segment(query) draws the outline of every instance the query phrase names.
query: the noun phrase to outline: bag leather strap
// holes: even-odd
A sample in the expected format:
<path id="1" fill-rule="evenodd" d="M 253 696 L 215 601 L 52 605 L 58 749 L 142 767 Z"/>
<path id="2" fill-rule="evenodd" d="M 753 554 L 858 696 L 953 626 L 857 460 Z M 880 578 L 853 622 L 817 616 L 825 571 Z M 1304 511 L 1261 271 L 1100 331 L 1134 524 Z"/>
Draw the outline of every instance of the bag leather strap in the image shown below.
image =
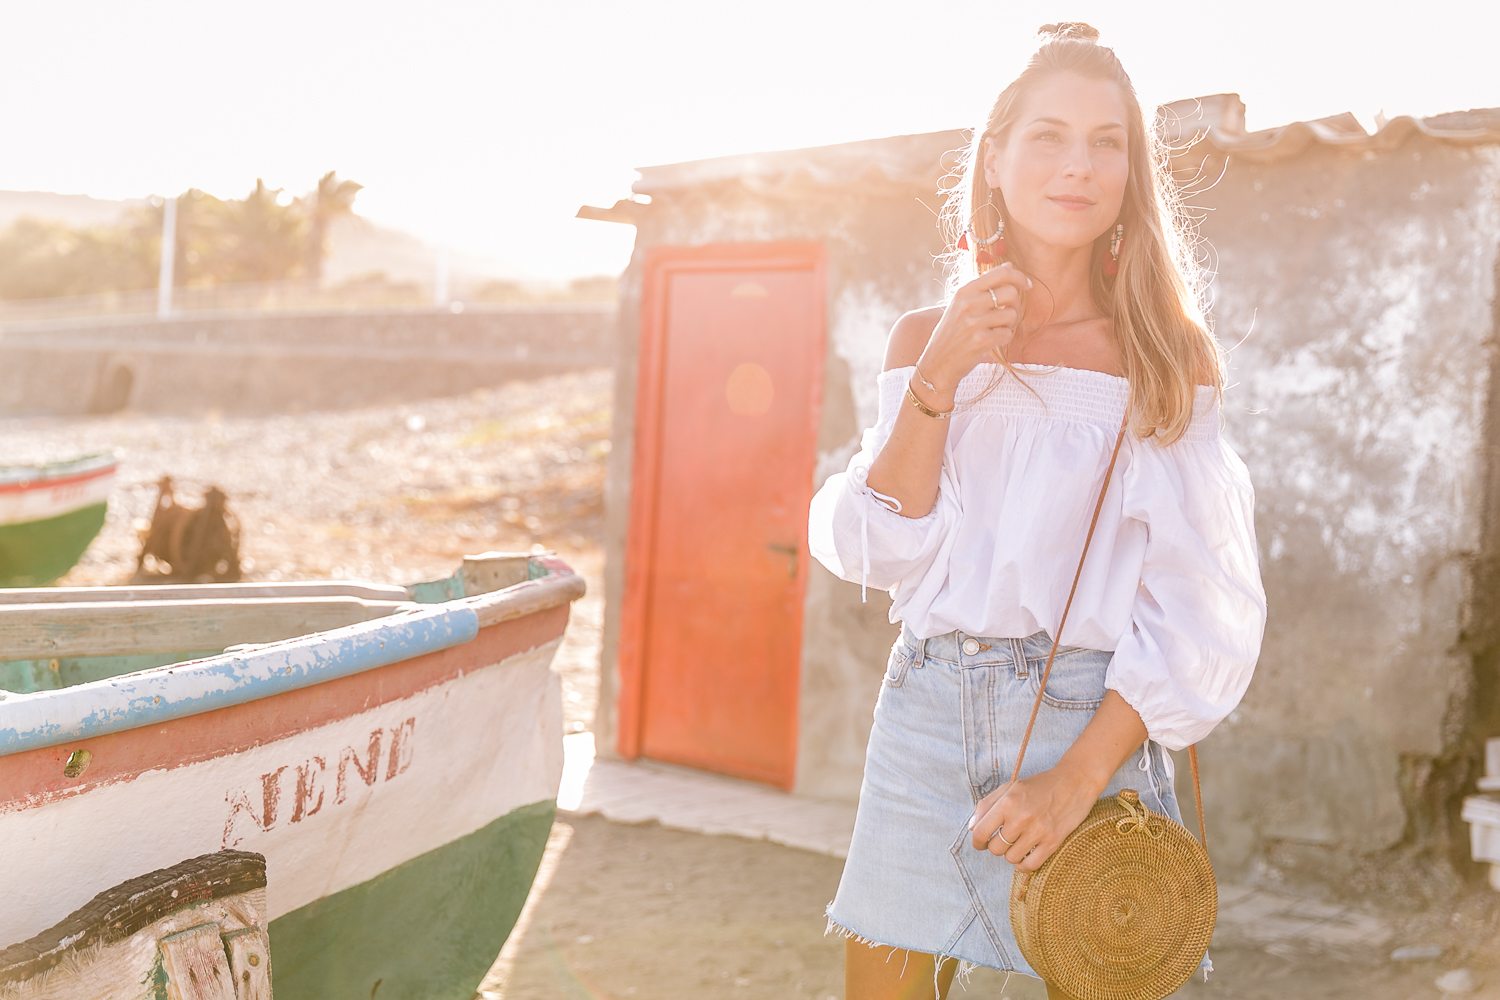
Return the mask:
<path id="1" fill-rule="evenodd" d="M 1033 727 L 1042 704 L 1047 682 L 1066 618 L 1079 582 L 1085 558 L 1097 524 L 1108 487 L 1128 425 L 1129 408 L 1128 403 L 1123 417 L 1085 541 L 1074 580 L 1059 622 L 1040 682 L 1037 696 L 1021 742 L 1019 752 L 1009 784 L 1014 784 L 1018 777 Z M 1206 831 L 1202 801 L 1196 744 L 1188 748 L 1193 780 L 1193 786 L 1200 840 L 1207 855 Z"/>

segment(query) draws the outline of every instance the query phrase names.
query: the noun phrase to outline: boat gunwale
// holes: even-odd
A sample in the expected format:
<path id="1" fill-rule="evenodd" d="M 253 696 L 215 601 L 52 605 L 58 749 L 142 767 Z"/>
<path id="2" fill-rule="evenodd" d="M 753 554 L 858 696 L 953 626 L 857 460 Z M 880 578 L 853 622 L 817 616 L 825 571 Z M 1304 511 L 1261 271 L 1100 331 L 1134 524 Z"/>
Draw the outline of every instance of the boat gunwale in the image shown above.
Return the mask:
<path id="1" fill-rule="evenodd" d="M 36 489 L 50 489 L 71 481 L 80 482 L 118 473 L 119 459 L 113 452 L 98 452 L 59 462 L 33 465 L 21 464 L 0 466 L 0 492 L 11 491 L 26 491 Z"/>
<path id="2" fill-rule="evenodd" d="M 570 603 L 584 595 L 584 580 L 558 559 L 536 559 L 551 573 L 492 592 L 413 608 L 355 624 L 89 682 L 53 690 L 23 693 L 0 692 L 0 757 L 212 711 L 222 707 L 290 692 L 340 677 L 361 673 L 473 641 L 480 630 Z"/>
<path id="3" fill-rule="evenodd" d="M 206 602 L 248 598 L 328 597 L 352 597 L 372 600 L 409 601 L 407 589 L 397 585 L 384 585 L 358 580 L 320 580 L 267 583 L 156 584 L 84 587 L 45 587 L 0 589 L 0 615 L 6 614 L 9 605 L 110 603 L 124 601 L 140 604 L 167 601 L 185 601 Z"/>

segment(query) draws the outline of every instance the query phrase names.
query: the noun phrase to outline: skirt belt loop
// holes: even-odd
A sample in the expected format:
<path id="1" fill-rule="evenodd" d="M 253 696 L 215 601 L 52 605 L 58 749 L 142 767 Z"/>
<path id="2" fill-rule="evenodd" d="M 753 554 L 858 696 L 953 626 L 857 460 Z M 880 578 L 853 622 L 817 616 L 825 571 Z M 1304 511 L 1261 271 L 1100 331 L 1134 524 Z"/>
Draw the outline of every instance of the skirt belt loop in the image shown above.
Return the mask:
<path id="1" fill-rule="evenodd" d="M 916 661 L 917 665 L 921 665 L 926 660 L 928 639 L 917 637 L 910 627 L 903 622 L 903 630 L 907 636 L 911 639 L 916 651 Z"/>

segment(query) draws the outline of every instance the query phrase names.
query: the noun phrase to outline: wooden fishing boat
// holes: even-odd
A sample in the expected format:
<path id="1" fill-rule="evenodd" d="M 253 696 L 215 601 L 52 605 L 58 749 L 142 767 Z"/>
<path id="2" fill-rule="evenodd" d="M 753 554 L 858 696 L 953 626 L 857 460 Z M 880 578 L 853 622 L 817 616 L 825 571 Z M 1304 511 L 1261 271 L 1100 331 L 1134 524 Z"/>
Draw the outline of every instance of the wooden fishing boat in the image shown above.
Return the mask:
<path id="1" fill-rule="evenodd" d="M 109 454 L 96 454 L 58 463 L 0 467 L 0 587 L 38 587 L 58 579 L 73 567 L 104 525 L 108 497 L 116 476 L 117 464 Z"/>
<path id="2" fill-rule="evenodd" d="M 550 665 L 584 582 L 555 557 L 493 554 L 467 558 L 453 577 L 403 588 L 344 582 L 0 591 L 0 776 L 0 947 L 38 937 L 108 887 L 215 851 L 234 850 L 264 855 L 276 998 L 386 997 L 470 999 L 514 924 L 536 872 L 553 818 L 563 762 L 560 684 Z"/>

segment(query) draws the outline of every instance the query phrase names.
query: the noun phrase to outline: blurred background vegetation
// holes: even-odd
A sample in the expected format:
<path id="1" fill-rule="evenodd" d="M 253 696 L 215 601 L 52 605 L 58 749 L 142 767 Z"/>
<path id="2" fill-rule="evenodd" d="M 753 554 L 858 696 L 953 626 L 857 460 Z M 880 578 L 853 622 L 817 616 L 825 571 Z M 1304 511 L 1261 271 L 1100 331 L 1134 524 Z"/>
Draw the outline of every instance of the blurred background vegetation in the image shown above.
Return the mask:
<path id="1" fill-rule="evenodd" d="M 355 200 L 363 185 L 328 171 L 306 194 L 294 195 L 260 181 L 241 199 L 221 199 L 194 187 L 176 198 L 173 298 L 177 310 L 203 309 L 442 306 L 454 301 L 477 304 L 614 303 L 617 278 L 606 274 L 547 284 L 464 273 L 460 264 L 450 276 L 438 252 L 401 233 L 383 229 L 355 216 Z M 106 219 L 64 218 L 66 213 L 21 209 L 0 232 L 0 310 L 9 316 L 147 311 L 157 300 L 165 200 L 153 199 L 124 203 Z M 328 267 L 332 242 L 339 243 L 340 266 Z"/>

